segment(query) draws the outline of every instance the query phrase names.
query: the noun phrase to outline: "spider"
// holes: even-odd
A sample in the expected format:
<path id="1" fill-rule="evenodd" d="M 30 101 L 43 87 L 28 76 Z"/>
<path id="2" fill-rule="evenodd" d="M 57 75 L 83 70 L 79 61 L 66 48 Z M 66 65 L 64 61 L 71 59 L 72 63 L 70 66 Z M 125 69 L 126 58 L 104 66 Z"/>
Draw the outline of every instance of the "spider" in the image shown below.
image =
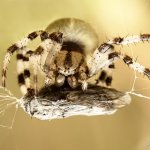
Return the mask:
<path id="1" fill-rule="evenodd" d="M 120 59 L 131 68 L 141 73 L 150 78 L 150 69 L 146 68 L 135 61 L 129 56 L 125 54 L 115 51 L 114 46 L 117 45 L 124 45 L 141 42 L 148 41 L 150 40 L 150 34 L 143 34 L 135 36 L 129 36 L 124 38 L 118 37 L 103 43 L 99 46 L 99 42 L 97 34 L 93 28 L 87 23 L 79 19 L 71 18 L 62 18 L 64 19 L 59 19 L 51 23 L 45 30 L 35 31 L 31 33 L 27 36 L 14 44 L 8 48 L 5 56 L 4 61 L 2 72 L 2 83 L 3 87 L 6 87 L 6 73 L 8 64 L 13 53 L 17 51 L 17 62 L 18 82 L 22 93 L 25 94 L 29 91 L 34 89 L 36 94 L 37 88 L 37 75 L 39 69 L 45 76 L 45 84 L 50 85 L 56 85 L 58 88 L 66 84 L 73 89 L 74 89 L 80 86 L 83 91 L 88 88 L 88 79 L 89 79 L 96 74 L 101 71 L 96 83 L 103 82 L 108 86 L 110 86 L 112 81 L 112 77 L 111 73 L 115 67 L 114 62 Z M 27 47 L 30 41 L 32 41 L 39 36 L 41 40 L 40 45 L 33 51 Z M 30 74 L 29 61 L 33 66 L 33 78 L 34 86 L 31 85 L 30 80 Z M 108 74 L 107 71 L 111 72 Z"/>

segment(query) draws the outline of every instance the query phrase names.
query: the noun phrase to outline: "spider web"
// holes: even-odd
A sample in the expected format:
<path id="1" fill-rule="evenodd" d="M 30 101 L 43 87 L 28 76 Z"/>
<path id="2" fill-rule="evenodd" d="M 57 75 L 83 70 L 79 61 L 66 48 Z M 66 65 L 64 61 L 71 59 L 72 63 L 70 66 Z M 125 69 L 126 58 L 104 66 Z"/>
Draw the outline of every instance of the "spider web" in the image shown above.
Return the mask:
<path id="1" fill-rule="evenodd" d="M 148 78 L 140 76 L 139 75 L 134 69 L 133 71 L 133 75 L 134 77 L 132 81 L 132 85 L 129 91 L 126 92 L 129 94 L 140 98 L 140 100 L 148 99 L 149 101 L 150 97 L 150 80 Z M 139 143 L 137 147 L 137 149 L 141 149 L 148 150 L 150 149 L 150 141 L 149 137 L 148 139 L 143 138 L 145 139 L 140 142 Z M 130 47 L 130 50 L 132 57 L 136 62 L 138 60 L 133 58 L 135 58 L 135 57 L 133 48 L 130 45 L 129 49 Z M 149 45 L 149 42 L 148 43 Z M 140 84 L 137 84 L 138 83 Z"/>
<path id="2" fill-rule="evenodd" d="M 150 86 L 148 87 L 140 88 L 136 88 L 136 85 L 137 81 L 145 81 L 149 83 L 150 85 L 150 82 L 148 78 L 141 77 L 141 74 L 139 78 L 137 71 L 134 69 L 133 68 L 134 74 L 134 78 L 132 82 L 131 90 L 126 92 L 129 94 L 134 95 L 138 97 L 146 99 L 150 99 L 150 96 L 147 96 L 143 94 L 142 95 L 143 91 L 148 90 L 150 90 Z M 133 49 L 132 47 L 129 47 L 131 52 L 132 58 L 136 61 L 137 61 L 137 57 L 135 60 Z M 140 84 L 141 86 L 141 83 Z"/>
<path id="3" fill-rule="evenodd" d="M 13 95 L 8 89 L 4 89 L 4 88 L 0 86 L 0 127 L 10 129 L 12 129 L 14 124 L 16 115 L 17 113 L 18 107 L 18 103 L 19 99 L 18 99 L 14 96 Z"/>

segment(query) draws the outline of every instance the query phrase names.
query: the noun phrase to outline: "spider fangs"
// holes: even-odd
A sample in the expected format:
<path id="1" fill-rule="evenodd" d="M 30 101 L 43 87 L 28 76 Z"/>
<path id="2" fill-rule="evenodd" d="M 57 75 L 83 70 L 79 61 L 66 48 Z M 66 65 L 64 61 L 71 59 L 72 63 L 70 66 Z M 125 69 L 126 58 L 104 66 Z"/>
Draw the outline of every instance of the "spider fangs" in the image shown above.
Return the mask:
<path id="1" fill-rule="evenodd" d="M 10 60 L 12 54 L 16 51 L 17 53 L 17 62 L 18 82 L 20 86 L 22 93 L 26 94 L 28 90 L 33 89 L 30 83 L 30 79 L 29 62 L 31 62 L 33 66 L 34 73 L 34 90 L 36 91 L 37 85 L 37 68 L 45 74 L 46 80 L 46 84 L 54 84 L 57 86 L 61 86 L 67 83 L 71 88 L 76 88 L 80 82 L 82 90 L 86 90 L 88 85 L 88 79 L 98 72 L 101 71 L 99 78 L 97 80 L 97 84 L 99 81 L 107 83 L 105 84 L 110 86 L 112 79 L 111 73 L 110 72 L 108 76 L 107 71 L 111 72 L 114 68 L 114 62 L 117 60 L 122 59 L 128 66 L 150 78 L 150 70 L 136 62 L 129 56 L 120 53 L 114 50 L 114 45 L 123 45 L 145 41 L 150 41 L 150 34 L 143 34 L 135 36 L 131 36 L 124 38 L 115 38 L 102 44 L 98 46 L 99 43 L 97 35 L 94 29 L 87 23 L 83 21 L 78 19 L 68 18 L 63 18 L 65 19 L 60 19 L 53 22 L 47 27 L 45 31 L 36 31 L 31 33 L 26 37 L 17 42 L 8 48 L 5 56 L 3 68 L 2 73 L 2 84 L 5 88 L 6 73 L 7 67 Z M 28 43 L 38 37 L 40 35 L 41 42 L 37 49 L 33 51 L 27 48 Z"/>

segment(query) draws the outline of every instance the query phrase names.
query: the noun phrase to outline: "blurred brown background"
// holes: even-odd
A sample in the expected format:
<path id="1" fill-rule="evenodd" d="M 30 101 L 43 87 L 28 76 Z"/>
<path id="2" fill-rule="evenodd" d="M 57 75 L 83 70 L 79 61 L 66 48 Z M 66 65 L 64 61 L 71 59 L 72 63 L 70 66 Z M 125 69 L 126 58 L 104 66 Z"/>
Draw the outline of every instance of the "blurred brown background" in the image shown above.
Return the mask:
<path id="1" fill-rule="evenodd" d="M 150 150 L 150 100 L 133 96 L 132 97 L 132 103 L 128 106 L 120 110 L 116 114 L 109 116 L 104 116 L 88 117 L 80 116 L 64 119 L 62 120 L 42 121 L 32 118 L 32 119 L 20 109 L 18 110 L 12 130 L 0 127 L 0 150 Z M 0 58 L 1 66 L 6 48 L 22 37 L 35 30 L 41 29 L 45 29 L 46 27 L 52 20 L 63 17 L 74 17 L 82 19 L 92 24 L 92 25 L 98 32 L 100 43 L 108 39 L 110 39 L 116 36 L 124 36 L 145 33 L 150 33 L 150 0 L 70 0 L 0 0 Z M 123 91 L 130 91 L 132 87 L 134 76 L 134 72 L 121 62 L 117 62 L 117 69 L 114 73 L 114 78 L 113 87 Z M 132 56 L 131 50 L 133 52 L 135 60 L 138 56 L 138 61 L 148 67 L 150 67 L 150 44 L 144 43 L 122 47 L 118 47 L 118 50 L 124 51 Z M 15 60 L 14 58 L 9 66 L 7 85 L 9 89 L 17 96 L 21 96 L 17 85 Z M 135 88 L 138 93 L 150 96 L 150 81 L 142 76 L 137 75 L 141 78 L 136 80 Z M 9 119 L 7 119 L 7 115 L 5 115 L 4 122 L 11 123 Z M 14 114 L 14 109 L 9 109 L 7 113 Z"/>

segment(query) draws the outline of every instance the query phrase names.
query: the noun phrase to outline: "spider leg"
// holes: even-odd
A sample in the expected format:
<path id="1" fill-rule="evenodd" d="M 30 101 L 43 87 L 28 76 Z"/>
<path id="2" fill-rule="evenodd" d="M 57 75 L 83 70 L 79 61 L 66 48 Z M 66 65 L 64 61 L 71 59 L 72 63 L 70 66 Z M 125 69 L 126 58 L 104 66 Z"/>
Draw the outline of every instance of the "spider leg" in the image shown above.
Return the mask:
<path id="1" fill-rule="evenodd" d="M 17 51 L 17 58 L 16 56 L 17 60 L 17 67 L 18 79 L 18 83 L 20 87 L 20 89 L 22 93 L 22 94 L 26 94 L 28 89 L 32 88 L 30 86 L 30 73 L 29 66 L 30 68 L 29 62 L 29 58 L 26 54 L 26 50 L 27 52 L 29 51 L 25 48 L 24 47 L 22 51 L 22 49 Z"/>
<path id="2" fill-rule="evenodd" d="M 87 88 L 88 86 L 87 78 L 88 79 L 87 73 L 88 69 L 83 57 L 82 57 L 81 61 L 79 65 L 80 66 L 78 72 L 78 76 L 79 74 L 78 78 L 78 82 L 81 82 L 81 87 L 84 92 Z"/>
<path id="3" fill-rule="evenodd" d="M 130 56 L 122 54 L 118 52 L 117 53 L 116 51 L 114 56 L 112 54 L 112 57 L 117 57 L 120 59 L 122 59 L 125 64 L 126 64 L 131 68 L 140 73 L 141 73 L 146 76 L 150 79 L 150 69 L 145 67 L 146 66 L 144 66 L 133 60 Z"/>
<path id="4" fill-rule="evenodd" d="M 108 72 L 109 72 L 105 81 L 105 82 L 107 86 L 111 86 L 111 85 L 113 78 L 112 79 L 113 72 L 115 68 L 115 67 L 114 63 L 113 63 L 109 65 L 108 68 Z"/>
<path id="5" fill-rule="evenodd" d="M 41 62 L 45 73 L 47 74 L 48 72 L 53 70 L 51 66 L 54 66 L 51 64 L 54 64 L 55 59 L 60 51 L 62 47 L 63 40 L 62 35 L 64 35 L 60 32 L 55 32 L 51 34 L 50 33 L 49 39 L 51 42 L 48 47 L 46 47 L 44 46 L 45 44 L 43 45 L 42 49 L 43 47 L 43 54 L 41 58 Z"/>
<path id="6" fill-rule="evenodd" d="M 30 62 L 32 64 L 33 72 L 33 84 L 34 86 L 33 87 L 29 86 L 27 86 L 27 90 L 29 91 L 30 89 L 34 90 L 34 94 L 37 95 L 38 87 L 37 85 L 38 81 L 38 76 L 37 75 L 38 69 L 39 65 L 38 67 L 40 56 L 34 55 L 35 51 L 29 51 L 25 54 L 27 55 L 25 56 L 29 58 L 27 62 L 26 61 L 27 66 Z M 31 79 L 29 78 L 28 78 L 29 80 Z M 25 75 L 25 72 L 24 73 Z"/>
<path id="7" fill-rule="evenodd" d="M 125 64 L 126 64 L 131 68 L 140 73 L 141 73 L 146 76 L 150 79 L 150 69 L 145 67 L 132 59 L 130 56 L 126 55 L 124 55 L 118 54 L 119 57 L 121 57 L 119 58 L 123 60 Z"/>
<path id="8" fill-rule="evenodd" d="M 35 55 L 40 56 L 40 64 L 39 64 L 42 71 L 45 73 L 46 77 L 45 84 L 50 84 L 54 81 L 52 81 L 54 74 L 54 70 L 56 70 L 56 66 L 54 65 L 54 61 L 57 55 L 61 49 L 62 47 L 62 35 L 64 35 L 60 32 L 54 32 L 50 34 L 48 39 L 43 40 L 43 41 L 40 45 L 35 51 Z"/>
<path id="9" fill-rule="evenodd" d="M 100 74 L 99 74 L 97 79 L 96 80 L 96 84 L 103 83 L 104 83 L 108 86 L 110 86 L 112 82 L 113 77 L 112 79 L 112 77 L 113 71 L 115 67 L 114 63 L 110 64 L 107 68 L 106 66 L 105 68 L 101 70 Z"/>
<path id="10" fill-rule="evenodd" d="M 22 49 L 27 46 L 29 42 L 33 40 L 39 36 L 40 36 L 42 41 L 43 39 L 47 38 L 48 35 L 47 32 L 43 31 L 39 30 L 41 31 L 36 31 L 31 33 L 27 36 L 14 44 L 8 48 L 4 59 L 2 73 L 2 86 L 5 87 L 6 85 L 5 81 L 6 79 L 6 73 L 8 65 L 10 61 L 11 57 L 15 51 L 19 50 L 20 49 L 24 50 Z"/>
<path id="11" fill-rule="evenodd" d="M 17 61 L 17 67 L 18 79 L 18 83 L 20 87 L 20 89 L 22 93 L 23 94 L 27 93 L 25 82 L 24 71 L 25 71 L 24 64 L 24 56 L 21 51 L 22 50 L 19 50 L 16 57 Z"/>
<path id="12" fill-rule="evenodd" d="M 126 64 L 131 68 L 138 72 L 143 74 L 149 78 L 150 78 L 150 69 L 146 68 L 137 62 L 133 60 L 130 56 L 122 54 L 118 52 L 114 51 L 114 47 L 110 44 L 105 43 L 103 44 L 97 49 L 95 51 L 92 57 L 88 62 L 87 65 L 88 63 L 89 73 L 89 77 L 95 74 L 101 69 L 110 65 L 116 61 L 117 60 L 122 59 L 124 62 Z"/>
<path id="13" fill-rule="evenodd" d="M 146 41 L 150 41 L 150 34 L 140 34 L 142 35 L 129 36 L 124 38 L 118 37 L 108 41 L 107 43 L 109 44 L 122 45 L 128 45 L 129 44 L 142 42 Z"/>
<path id="14" fill-rule="evenodd" d="M 38 68 L 37 64 L 33 63 L 33 69 L 34 67 L 33 74 L 33 79 L 34 87 L 34 91 L 35 95 L 37 95 L 38 89 L 38 83 L 37 85 L 38 81 L 38 77 L 37 72 L 38 74 Z"/>
<path id="15" fill-rule="evenodd" d="M 107 67 L 112 64 L 112 60 L 111 62 L 108 58 L 110 54 L 111 55 L 113 52 L 114 54 L 114 46 L 110 44 L 104 43 L 100 45 L 100 47 L 95 50 L 92 56 L 87 62 L 88 67 L 89 71 L 89 77 L 92 76 L 102 69 L 102 68 Z"/>
<path id="16" fill-rule="evenodd" d="M 17 67 L 18 79 L 18 83 L 20 87 L 20 89 L 23 95 L 27 93 L 27 91 L 31 90 L 35 89 L 34 90 L 35 95 L 37 92 L 37 64 L 38 62 L 37 57 L 30 57 L 31 53 L 33 54 L 35 52 L 28 49 L 29 48 L 24 47 L 22 51 L 22 49 L 18 51 L 17 52 Z M 31 73 L 30 72 L 30 62 L 32 62 L 33 72 L 33 78 L 34 88 L 33 88 L 31 87 L 30 78 Z M 29 54 L 30 52 L 30 56 Z"/>
<path id="17" fill-rule="evenodd" d="M 39 50 L 40 49 L 36 49 L 36 51 L 32 51 L 28 49 L 25 47 L 22 49 L 17 51 L 17 65 L 18 79 L 18 83 L 20 87 L 21 91 L 23 95 L 27 93 L 27 91 L 32 90 L 30 89 L 34 90 L 35 96 L 37 93 L 37 89 L 38 91 L 37 84 L 37 71 L 39 66 L 40 66 L 39 70 L 40 69 L 42 68 L 40 61 L 42 54 Z M 33 83 L 34 87 L 35 88 L 31 87 L 30 80 L 30 73 L 29 66 L 30 68 L 30 63 L 32 64 L 33 70 Z"/>
<path id="18" fill-rule="evenodd" d="M 97 49 L 95 51 L 93 55 L 91 60 L 89 61 L 90 75 L 90 76 L 94 74 L 95 74 L 95 72 L 104 66 L 105 66 L 106 61 L 109 65 L 110 64 L 108 58 L 107 60 L 107 55 L 110 55 L 111 58 L 111 53 L 111 51 L 112 53 L 114 48 L 112 44 L 119 45 L 127 45 L 129 44 L 142 42 L 146 41 L 150 41 L 150 34 L 140 34 L 142 35 L 130 36 L 123 38 L 120 37 L 116 38 L 113 39 L 108 41 L 108 42 L 103 44 Z M 131 67 L 135 69 L 135 66 L 137 66 L 137 63 L 133 63 L 135 64 Z M 148 72 L 149 69 L 144 67 L 146 69 L 145 72 Z M 120 58 L 123 59 L 123 57 L 124 56 L 120 55 Z M 114 54 L 116 54 L 115 59 L 117 58 L 117 54 L 115 52 Z M 105 48 L 106 49 L 108 49 L 104 52 L 106 53 L 103 53 Z M 108 78 L 108 81 L 112 79 L 110 78 Z M 132 66 L 130 65 L 129 65 L 130 67 Z M 113 56 L 113 52 L 112 54 Z M 131 58 L 130 56 L 129 58 Z M 92 64 L 92 68 L 91 66 Z M 140 70 L 139 71 L 140 73 Z"/>
<path id="19" fill-rule="evenodd" d="M 43 74 L 47 76 L 47 72 L 46 71 L 44 67 L 45 60 L 47 56 L 48 55 L 50 50 L 52 49 L 54 44 L 52 40 L 51 42 L 51 39 L 45 39 L 35 51 L 28 51 L 27 54 L 28 57 L 30 62 L 32 63 L 33 69 L 33 75 L 34 91 L 34 92 L 36 96 L 38 90 L 37 85 L 38 80 L 37 76 L 38 70 L 42 71 Z M 48 76 L 46 79 L 46 83 L 49 84 L 50 84 L 50 81 L 48 80 Z M 31 87 L 27 87 L 26 85 L 26 91 L 29 91 L 27 90 L 32 89 Z M 48 74 L 49 75 L 50 75 L 50 71 Z M 25 94 L 25 93 L 26 92 L 22 93 Z"/>
<path id="20" fill-rule="evenodd" d="M 89 73 L 89 77 L 95 74 L 101 69 L 105 67 L 107 67 L 116 61 L 120 59 L 122 59 L 124 62 L 126 64 L 131 68 L 138 72 L 143 74 L 149 78 L 150 78 L 150 69 L 147 68 L 143 66 L 137 62 L 133 60 L 130 56 L 122 54 L 113 50 L 114 48 L 111 44 L 107 44 L 106 43 L 102 44 L 98 49 L 96 49 L 92 57 L 89 61 L 88 63 Z"/>
<path id="21" fill-rule="evenodd" d="M 129 56 L 125 54 L 122 54 L 118 52 L 113 52 L 115 53 L 111 53 L 108 58 L 109 59 L 111 59 L 109 60 L 113 62 L 119 59 L 123 60 L 123 62 L 129 66 L 131 68 L 140 73 L 141 73 L 146 76 L 150 79 L 150 69 L 145 67 L 145 66 L 142 65 L 135 61 Z M 115 59 L 116 58 L 118 59 Z"/>

